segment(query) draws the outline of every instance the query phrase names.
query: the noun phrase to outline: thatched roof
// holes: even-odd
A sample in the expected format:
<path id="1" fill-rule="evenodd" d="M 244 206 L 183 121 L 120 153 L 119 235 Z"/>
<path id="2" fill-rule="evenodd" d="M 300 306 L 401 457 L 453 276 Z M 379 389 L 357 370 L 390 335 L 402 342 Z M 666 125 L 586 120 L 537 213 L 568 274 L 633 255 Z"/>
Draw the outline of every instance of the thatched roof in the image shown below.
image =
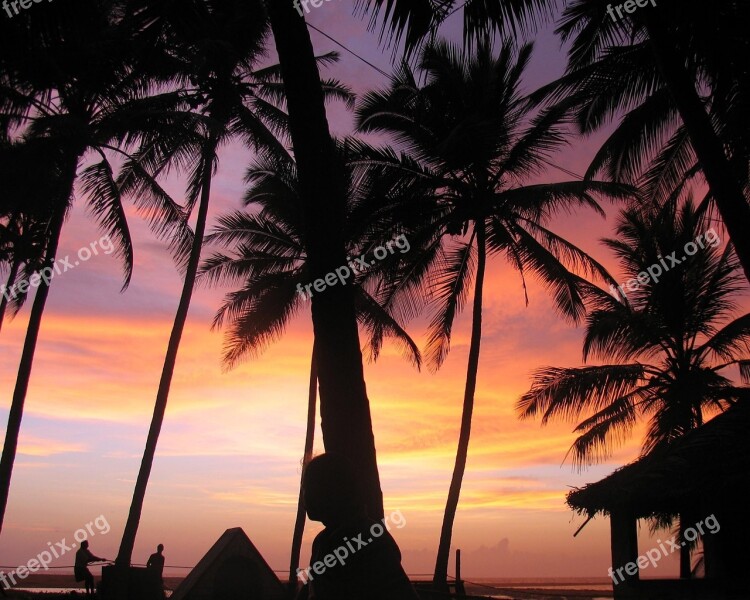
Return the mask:
<path id="1" fill-rule="evenodd" d="M 238 589 L 233 590 L 236 596 L 259 598 L 266 600 L 283 600 L 286 591 L 278 578 L 249 538 L 240 527 L 226 530 L 181 583 L 172 595 L 172 600 L 208 600 L 219 597 L 224 598 L 219 587 L 230 585 L 252 587 L 244 596 Z M 236 576 L 244 580 L 235 581 Z"/>
<path id="2" fill-rule="evenodd" d="M 750 478 L 750 401 L 740 401 L 726 411 L 679 439 L 669 447 L 655 452 L 617 470 L 604 479 L 571 491 L 567 497 L 568 505 L 578 512 L 593 516 L 598 513 L 609 514 L 614 511 L 625 511 L 640 519 L 657 515 L 675 515 L 686 510 L 699 511 L 720 503 L 725 505 L 743 496 L 740 491 L 745 489 Z"/>

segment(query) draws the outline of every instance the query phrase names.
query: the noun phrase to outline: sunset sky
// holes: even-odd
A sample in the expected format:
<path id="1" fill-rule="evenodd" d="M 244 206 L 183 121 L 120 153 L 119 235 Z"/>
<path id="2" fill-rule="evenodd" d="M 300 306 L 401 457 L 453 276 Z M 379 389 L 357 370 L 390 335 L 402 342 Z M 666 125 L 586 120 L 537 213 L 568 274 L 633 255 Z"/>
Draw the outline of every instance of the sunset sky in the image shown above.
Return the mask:
<path id="1" fill-rule="evenodd" d="M 129 211 L 136 252 L 133 282 L 123 294 L 119 260 L 103 253 L 54 279 L 37 349 L 0 549 L 0 566 L 18 566 L 102 514 L 112 529 L 91 539 L 93 553 L 110 558 L 116 556 L 141 457 L 181 282 L 165 248 L 131 207 Z M 298 494 L 312 337 L 309 312 L 305 312 L 264 355 L 224 374 L 220 361 L 223 334 L 209 329 L 225 290 L 200 288 L 194 294 L 141 522 L 133 561 L 143 563 L 159 542 L 166 546 L 167 565 L 193 566 L 226 528 L 241 526 L 274 569 L 286 569 Z M 581 331 L 558 318 L 543 288 L 531 281 L 527 308 L 519 276 L 503 262 L 494 259 L 489 266 L 484 308 L 484 332 L 470 454 L 454 534 L 454 548 L 462 548 L 466 577 L 606 576 L 610 561 L 608 520 L 597 517 L 575 540 L 573 534 L 583 521 L 564 505 L 566 490 L 598 479 L 637 456 L 640 440 L 637 435 L 607 462 L 578 473 L 563 459 L 574 438 L 571 423 L 519 422 L 514 411 L 515 400 L 529 388 L 531 371 L 544 365 L 573 366 L 581 364 Z M 431 573 L 455 454 L 468 349 L 469 319 L 466 313 L 457 322 L 450 355 L 440 372 L 416 372 L 391 345 L 365 370 L 387 513 L 399 509 L 407 523 L 395 531 L 408 574 Z M 391 55 L 342 2 L 325 2 L 307 17 L 314 24 L 389 72 Z M 217 216 L 240 207 L 244 171 L 252 155 L 239 145 L 224 147 L 213 191 L 211 224 Z M 588 251 L 618 274 L 615 264 L 596 240 L 610 234 L 617 207 L 607 204 L 608 221 L 590 212 L 560 218 L 553 229 Z M 0 333 L 0 418 L 5 424 L 31 303 Z M 529 92 L 563 72 L 565 53 L 550 30 L 540 32 L 526 87 Z M 102 236 L 80 198 L 64 230 L 59 256 L 72 255 Z M 345 53 L 340 63 L 325 71 L 361 93 L 384 85 L 385 77 Z M 576 140 L 553 161 L 578 173 L 583 173 L 602 136 Z M 329 113 L 334 134 L 351 133 L 351 118 L 342 105 L 332 105 Z M 314 523 L 306 529 L 302 562 L 309 560 L 310 542 L 321 526 Z M 334 44 L 312 31 L 315 50 L 320 53 L 336 49 Z M 460 22 L 454 17 L 445 34 L 460 42 Z M 423 342 L 424 322 L 415 322 L 408 330 Z M 569 179 L 552 168 L 543 181 Z M 664 573 L 674 573 L 675 560 L 664 560 Z M 652 547 L 644 525 L 640 545 Z M 72 565 L 72 556 L 59 559 L 53 566 Z M 315 452 L 324 451 L 318 430 Z M 173 183 L 171 189 L 179 199 L 182 188 Z"/>

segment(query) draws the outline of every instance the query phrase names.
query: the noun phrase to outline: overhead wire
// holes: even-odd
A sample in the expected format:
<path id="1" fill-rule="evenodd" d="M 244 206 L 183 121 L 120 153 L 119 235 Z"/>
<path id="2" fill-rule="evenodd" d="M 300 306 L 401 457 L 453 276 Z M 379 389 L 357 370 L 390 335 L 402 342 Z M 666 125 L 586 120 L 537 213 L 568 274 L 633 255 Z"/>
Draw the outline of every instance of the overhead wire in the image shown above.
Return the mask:
<path id="1" fill-rule="evenodd" d="M 307 22 L 307 26 L 338 46 L 380 74 L 390 79 L 392 75 L 384 71 L 332 36 L 319 28 Z M 548 159 L 542 159 L 543 162 L 556 169 L 580 180 L 584 180 L 584 177 L 564 167 L 558 165 Z M 443 22 L 468 4 L 469 0 L 467 0 L 451 11 L 440 21 Z"/>

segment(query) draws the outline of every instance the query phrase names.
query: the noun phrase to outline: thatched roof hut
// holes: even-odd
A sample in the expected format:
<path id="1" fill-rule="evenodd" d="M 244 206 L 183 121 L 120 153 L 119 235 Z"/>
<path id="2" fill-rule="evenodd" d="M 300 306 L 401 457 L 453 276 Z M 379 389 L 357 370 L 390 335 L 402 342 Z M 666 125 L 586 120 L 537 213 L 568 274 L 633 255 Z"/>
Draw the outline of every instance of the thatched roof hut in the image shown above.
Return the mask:
<path id="1" fill-rule="evenodd" d="M 640 519 L 661 514 L 677 514 L 690 507 L 699 513 L 717 502 L 746 502 L 742 496 L 747 484 L 750 471 L 750 402 L 740 402 L 725 412 L 715 417 L 699 428 L 688 433 L 669 447 L 645 456 L 636 461 L 617 470 L 604 479 L 572 491 L 567 495 L 567 502 L 573 510 L 590 515 L 607 514 L 625 508 Z"/>
<path id="2" fill-rule="evenodd" d="M 706 577 L 704 581 L 690 580 L 672 583 L 639 581 L 639 569 L 631 574 L 621 570 L 622 581 L 615 577 L 615 598 L 704 598 L 713 600 L 723 598 L 750 598 L 750 584 L 740 581 L 740 576 L 750 562 L 750 523 L 746 516 L 748 502 L 746 496 L 750 479 L 750 401 L 741 401 L 672 444 L 617 470 L 602 480 L 571 491 L 566 500 L 572 509 L 589 517 L 605 515 L 610 517 L 612 536 L 612 561 L 614 572 L 630 563 L 638 563 L 637 519 L 653 517 L 678 517 L 684 529 L 695 526 L 711 516 L 721 528 L 713 534 L 706 530 L 702 536 Z"/>

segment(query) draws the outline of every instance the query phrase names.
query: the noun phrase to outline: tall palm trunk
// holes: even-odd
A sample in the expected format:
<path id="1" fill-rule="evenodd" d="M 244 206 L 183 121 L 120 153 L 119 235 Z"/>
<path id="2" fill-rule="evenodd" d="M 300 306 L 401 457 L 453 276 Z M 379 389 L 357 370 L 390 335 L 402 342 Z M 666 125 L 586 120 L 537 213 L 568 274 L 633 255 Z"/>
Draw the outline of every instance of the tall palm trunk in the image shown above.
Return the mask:
<path id="1" fill-rule="evenodd" d="M 343 164 L 336 153 L 326 117 L 323 92 L 310 38 L 305 22 L 290 2 L 267 0 L 266 5 L 269 14 L 285 87 L 290 129 L 300 184 L 304 198 L 305 239 L 312 279 L 320 278 L 347 264 L 343 227 L 346 194 Z M 339 453 L 350 458 L 360 476 L 368 512 L 375 519 L 383 517 L 383 507 L 369 403 L 366 391 L 352 285 L 332 287 L 311 297 L 319 382 L 321 421 L 324 445 L 327 451 Z"/>
<path id="2" fill-rule="evenodd" d="M 214 139 L 210 138 L 203 156 L 201 194 L 193 242 L 181 294 L 168 345 L 154 408 L 152 419 L 127 521 L 115 564 L 120 567 L 129 567 L 131 560 L 142 510 L 147 486 L 155 455 L 158 440 L 164 417 L 181 338 L 187 318 L 200 259 L 208 212 L 212 178 L 212 161 L 216 144 Z"/>
<path id="3" fill-rule="evenodd" d="M 649 11 L 646 26 L 659 70 L 667 83 L 686 127 L 721 216 L 743 268 L 746 278 L 750 281 L 750 207 L 724 151 L 722 144 L 700 99 L 695 86 L 664 25 L 654 11 Z"/>
<path id="4" fill-rule="evenodd" d="M 471 336 L 461 423 L 456 458 L 444 515 L 433 580 L 433 585 L 438 591 L 444 590 L 447 584 L 447 575 L 453 527 L 457 510 L 467 460 L 470 437 L 481 344 L 483 287 L 486 267 L 486 234 L 484 221 L 480 220 L 477 224 L 476 234 L 477 244 L 477 266 L 473 305 Z"/>
<path id="5" fill-rule="evenodd" d="M 11 269 L 8 276 L 4 291 L 0 300 L 0 331 L 2 331 L 5 316 L 9 302 L 9 298 L 11 295 L 11 291 L 15 285 L 22 260 L 20 256 L 16 256 L 15 252 L 12 261 Z"/>
<path id="6" fill-rule="evenodd" d="M 9 414 L 3 451 L 0 460 L 0 533 L 2 529 L 8 500 L 13 467 L 16 454 L 25 401 L 30 381 L 34 357 L 42 320 L 49 292 L 50 280 L 41 280 L 35 296 L 31 311 Z M 56 211 L 50 221 L 49 236 L 42 268 L 53 268 L 69 199 L 73 191 L 79 157 L 76 156 L 65 194 L 60 200 Z"/>
<path id="7" fill-rule="evenodd" d="M 303 469 L 311 459 L 313 450 L 316 418 L 318 376 L 317 371 L 315 346 L 313 345 L 310 370 L 306 432 L 303 457 Z M 297 511 L 293 536 L 290 562 L 289 585 L 289 593 L 291 599 L 296 595 L 297 579 L 297 571 L 299 565 L 306 515 L 302 485 L 303 471 L 300 486 Z"/>

